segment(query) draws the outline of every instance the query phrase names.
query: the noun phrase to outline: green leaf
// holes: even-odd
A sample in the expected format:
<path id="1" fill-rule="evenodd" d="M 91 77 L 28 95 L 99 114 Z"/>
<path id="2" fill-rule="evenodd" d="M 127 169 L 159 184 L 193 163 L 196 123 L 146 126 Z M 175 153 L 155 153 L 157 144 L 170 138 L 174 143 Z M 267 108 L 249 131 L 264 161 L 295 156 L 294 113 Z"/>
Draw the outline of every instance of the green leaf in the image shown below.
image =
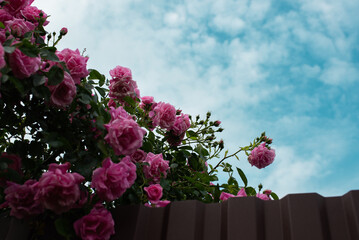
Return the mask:
<path id="1" fill-rule="evenodd" d="M 22 42 L 22 43 L 19 48 L 21 51 L 21 52 L 30 57 L 38 57 L 39 53 L 39 49 L 35 46 L 30 43 L 27 39 L 24 39 Z"/>
<path id="2" fill-rule="evenodd" d="M 99 81 L 99 86 L 102 86 L 104 84 L 106 79 L 104 75 L 98 72 L 97 70 L 93 69 L 89 69 L 89 73 L 90 71 L 88 79 L 90 80 L 93 79 L 98 79 Z"/>
<path id="3" fill-rule="evenodd" d="M 0 22 L 0 28 L 4 29 L 5 27 L 6 26 L 2 23 L 4 22 Z"/>
<path id="4" fill-rule="evenodd" d="M 275 200 L 279 200 L 279 197 L 273 192 L 271 192 L 270 196 Z"/>
<path id="5" fill-rule="evenodd" d="M 15 51 L 16 47 L 12 46 L 4 46 L 3 49 L 4 47 L 4 52 L 11 54 L 12 53 Z"/>
<path id="6" fill-rule="evenodd" d="M 45 76 L 41 75 L 36 75 L 38 74 L 34 75 L 33 76 L 33 84 L 35 87 L 43 85 L 46 81 L 46 80 Z"/>
<path id="7" fill-rule="evenodd" d="M 51 61 L 58 62 L 59 62 L 59 59 L 55 53 L 56 52 L 56 48 L 54 47 L 45 47 L 47 48 L 42 48 L 40 51 L 40 55 L 41 57 Z"/>
<path id="8" fill-rule="evenodd" d="M 96 89 L 102 97 L 105 97 L 106 93 L 104 89 L 100 87 L 95 87 Z"/>
<path id="9" fill-rule="evenodd" d="M 55 65 L 51 67 L 50 71 L 46 74 L 48 78 L 48 85 L 50 86 L 54 86 L 59 84 L 63 81 L 64 77 L 64 70 L 59 67 Z"/>
<path id="10" fill-rule="evenodd" d="M 250 187 L 246 187 L 245 190 L 246 194 L 249 196 L 255 196 L 256 194 L 256 192 L 254 188 Z"/>
<path id="11" fill-rule="evenodd" d="M 245 185 L 245 188 L 247 186 L 248 182 L 248 181 L 244 173 L 241 169 L 237 167 L 237 171 Z"/>

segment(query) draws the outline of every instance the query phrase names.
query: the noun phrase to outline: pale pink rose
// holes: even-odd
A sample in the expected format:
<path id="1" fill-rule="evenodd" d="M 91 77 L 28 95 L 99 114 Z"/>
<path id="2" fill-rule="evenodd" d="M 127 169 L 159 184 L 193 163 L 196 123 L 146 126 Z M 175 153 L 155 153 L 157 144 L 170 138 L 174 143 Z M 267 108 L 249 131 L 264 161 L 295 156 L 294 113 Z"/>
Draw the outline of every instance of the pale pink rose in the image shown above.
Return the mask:
<path id="1" fill-rule="evenodd" d="M 243 197 L 247 196 L 247 195 L 244 188 L 241 188 L 239 192 L 238 192 L 236 196 L 239 197 Z"/>
<path id="2" fill-rule="evenodd" d="M 71 76 L 68 72 L 64 71 L 64 77 L 63 81 L 59 84 L 54 86 L 48 86 L 51 92 L 51 96 L 50 99 L 53 104 L 59 107 L 64 107 L 69 106 L 72 102 L 76 94 L 76 86 Z"/>
<path id="3" fill-rule="evenodd" d="M 40 201 L 44 207 L 53 211 L 58 214 L 65 212 L 76 206 L 76 204 L 80 199 L 81 194 L 79 184 L 86 179 L 78 173 L 70 173 L 66 171 L 70 169 L 70 163 L 67 163 L 60 165 L 54 163 L 50 164 L 48 172 L 43 173 L 41 177 L 38 182 L 38 191 L 35 197 L 35 201 Z"/>
<path id="4" fill-rule="evenodd" d="M 15 77 L 21 79 L 29 77 L 34 73 L 40 68 L 41 61 L 40 57 L 36 57 L 36 58 L 29 57 L 24 54 L 18 49 L 16 49 L 13 53 L 9 55 L 9 64 Z"/>
<path id="5" fill-rule="evenodd" d="M 110 158 L 106 158 L 103 162 L 101 167 L 94 170 L 93 173 L 91 187 L 95 189 L 99 197 L 103 200 L 107 201 L 111 201 L 116 199 L 120 197 L 129 188 L 133 185 L 137 177 L 136 172 L 136 165 L 131 162 L 130 157 L 127 156 L 121 160 L 121 162 L 116 164 L 112 162 Z"/>
<path id="6" fill-rule="evenodd" d="M 142 150 L 141 149 L 137 149 L 134 153 L 130 155 L 132 161 L 135 162 L 142 162 L 146 159 L 147 153 L 146 153 Z"/>
<path id="7" fill-rule="evenodd" d="M 4 6 L 3 5 L 3 9 L 10 13 L 10 14 L 14 16 L 18 13 L 23 9 L 31 5 L 31 3 L 35 0 L 8 0 Z"/>
<path id="8" fill-rule="evenodd" d="M 147 162 L 150 165 L 144 165 L 143 168 L 144 173 L 146 178 L 148 179 L 152 179 L 153 182 L 158 183 L 160 182 L 161 177 L 166 178 L 167 176 L 167 172 L 169 169 L 169 162 L 168 160 L 164 160 L 162 154 L 154 154 L 150 152 L 149 152 L 146 157 L 145 161 L 143 162 Z"/>
<path id="9" fill-rule="evenodd" d="M 114 120 L 123 118 L 124 119 L 132 119 L 132 116 L 129 115 L 126 110 L 122 109 L 124 108 L 120 106 L 121 107 L 116 108 L 112 107 L 111 106 L 109 111 L 111 116 L 111 120 L 110 122 L 114 121 Z"/>
<path id="10" fill-rule="evenodd" d="M 175 107 L 168 103 L 159 102 L 154 109 L 150 113 L 150 115 L 149 115 L 153 122 L 154 126 L 158 125 L 162 128 L 168 129 L 169 130 L 173 125 L 176 119 L 176 111 Z"/>
<path id="11" fill-rule="evenodd" d="M 1 43 L 0 45 L 0 69 L 4 67 L 5 67 L 6 63 L 4 56 L 5 56 L 4 48 L 3 47 Z"/>
<path id="12" fill-rule="evenodd" d="M 114 69 L 110 70 L 110 74 L 112 78 L 110 81 L 109 92 L 109 97 L 115 99 L 119 100 L 120 102 L 125 103 L 123 100 L 124 97 L 128 96 L 134 99 L 139 96 L 139 90 L 136 94 L 137 84 L 132 78 L 132 75 L 131 70 L 125 67 L 117 66 Z"/>
<path id="13" fill-rule="evenodd" d="M 220 200 L 223 201 L 227 200 L 229 198 L 235 197 L 235 195 L 229 193 L 223 192 L 222 192 L 220 196 Z"/>
<path id="14" fill-rule="evenodd" d="M 269 196 L 265 194 L 263 194 L 257 193 L 256 196 L 257 197 L 263 200 L 271 200 Z"/>
<path id="15" fill-rule="evenodd" d="M 253 166 L 253 165 L 260 169 L 265 167 L 269 165 L 274 161 L 275 155 L 275 150 L 273 149 L 269 149 L 267 148 L 265 143 L 261 143 L 259 146 L 254 148 L 248 158 L 249 163 Z"/>
<path id="16" fill-rule="evenodd" d="M 10 20 L 6 21 L 6 27 L 8 31 L 12 33 L 11 34 L 17 37 L 23 37 L 25 33 L 30 32 L 34 30 L 36 26 L 32 23 L 24 20 L 25 19 L 12 19 L 14 20 Z"/>
<path id="17" fill-rule="evenodd" d="M 26 20 L 31 22 L 37 26 L 38 24 L 38 19 L 42 18 L 45 19 L 47 18 L 47 14 L 45 13 L 41 10 L 34 6 L 27 6 L 27 7 L 20 11 L 22 16 L 26 19 Z M 46 20 L 43 25 L 44 26 L 45 26 L 50 22 Z M 42 17 L 40 17 L 40 15 L 42 12 Z"/>
<path id="18" fill-rule="evenodd" d="M 13 154 L 9 154 L 5 152 L 3 152 L 0 157 L 1 160 L 9 160 L 13 162 L 9 163 L 8 164 L 8 169 L 12 169 L 19 173 L 21 175 L 23 175 L 21 168 L 21 158 L 17 155 Z M 0 177 L 0 187 L 5 187 L 6 185 L 6 179 Z M 6 173 L 7 171 L 7 169 L 6 169 L 2 171 L 2 173 Z"/>
<path id="19" fill-rule="evenodd" d="M 87 77 L 89 73 L 87 69 L 87 62 L 89 58 L 87 57 L 83 57 L 80 53 L 78 49 L 74 51 L 70 49 L 66 48 L 66 49 L 56 53 L 60 60 L 61 61 L 65 62 L 67 67 L 68 68 L 73 79 L 75 83 L 76 84 L 80 84 L 81 79 Z"/>
<path id="20" fill-rule="evenodd" d="M 157 203 L 162 197 L 162 192 L 163 190 L 160 184 L 153 184 L 148 187 L 144 187 L 145 192 L 146 191 L 148 198 L 148 200 L 152 203 Z"/>
<path id="21" fill-rule="evenodd" d="M 114 226 L 114 221 L 110 212 L 104 208 L 101 204 L 96 204 L 89 214 L 81 218 L 74 222 L 73 226 L 76 233 L 82 240 L 107 240 L 115 233 Z"/>
<path id="22" fill-rule="evenodd" d="M 19 219 L 25 218 L 42 213 L 44 211 L 43 207 L 40 202 L 34 200 L 37 190 L 37 182 L 34 180 L 28 180 L 22 185 L 11 182 L 8 182 L 8 187 L 4 190 L 5 196 L 6 204 L 11 208 L 10 215 L 15 217 Z"/>
<path id="23" fill-rule="evenodd" d="M 142 146 L 143 137 L 147 132 L 139 126 L 133 119 L 118 118 L 112 121 L 108 124 L 104 125 L 108 132 L 104 139 L 106 140 L 108 144 L 112 147 L 117 155 L 129 155 L 133 153 Z"/>
<path id="24" fill-rule="evenodd" d="M 180 116 L 176 116 L 176 117 L 175 121 L 173 125 L 170 129 L 175 135 L 179 136 L 185 133 L 191 125 L 189 118 L 190 117 L 186 114 L 183 114 L 183 112 Z"/>

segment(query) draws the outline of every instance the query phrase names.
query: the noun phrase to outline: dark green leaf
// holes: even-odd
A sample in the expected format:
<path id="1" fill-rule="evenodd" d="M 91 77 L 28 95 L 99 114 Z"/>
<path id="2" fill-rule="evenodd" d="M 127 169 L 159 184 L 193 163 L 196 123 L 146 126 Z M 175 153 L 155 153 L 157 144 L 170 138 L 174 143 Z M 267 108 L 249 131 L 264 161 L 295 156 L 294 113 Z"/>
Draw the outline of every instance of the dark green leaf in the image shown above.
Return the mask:
<path id="1" fill-rule="evenodd" d="M 47 48 L 42 48 L 40 51 L 40 55 L 41 57 L 51 61 L 58 62 L 59 60 L 59 59 L 55 53 L 56 52 L 56 48 L 52 47 L 45 47 Z"/>
<path id="2" fill-rule="evenodd" d="M 59 234 L 67 239 L 69 239 L 74 235 L 73 232 L 73 225 L 69 219 L 64 217 L 63 217 L 55 220 L 55 225 L 56 229 Z"/>
<path id="3" fill-rule="evenodd" d="M 46 82 L 46 80 L 45 76 L 41 75 L 39 75 L 35 74 L 37 75 L 33 75 L 33 85 L 36 87 L 42 85 Z"/>
<path id="4" fill-rule="evenodd" d="M 273 192 L 271 192 L 270 196 L 275 200 L 279 200 L 279 197 Z"/>
<path id="5" fill-rule="evenodd" d="M 0 22 L 0 28 L 4 29 L 5 27 L 6 26 L 2 23 L 4 22 Z"/>
<path id="6" fill-rule="evenodd" d="M 24 39 L 22 42 L 22 43 L 19 48 L 24 54 L 30 57 L 38 57 L 39 51 L 39 49 L 35 46 L 30 43 L 27 39 Z"/>
<path id="7" fill-rule="evenodd" d="M 55 65 L 53 66 L 52 66 L 50 70 L 47 74 L 48 80 L 48 85 L 53 86 L 60 84 L 63 81 L 64 77 L 64 70 L 59 67 Z"/>
<path id="8" fill-rule="evenodd" d="M 105 97 L 106 93 L 104 89 L 99 87 L 95 87 L 96 89 L 102 97 Z"/>
<path id="9" fill-rule="evenodd" d="M 89 73 L 90 71 L 88 79 L 90 80 L 93 79 L 98 79 L 99 81 L 99 86 L 102 86 L 104 83 L 106 79 L 105 76 L 98 72 L 97 70 L 93 69 L 89 69 Z"/>
<path id="10" fill-rule="evenodd" d="M 248 183 L 248 181 L 244 173 L 241 169 L 237 167 L 237 171 L 246 187 Z"/>
<path id="11" fill-rule="evenodd" d="M 255 196 L 256 194 L 256 192 L 254 188 L 250 187 L 246 187 L 245 190 L 246 194 L 249 196 Z"/>

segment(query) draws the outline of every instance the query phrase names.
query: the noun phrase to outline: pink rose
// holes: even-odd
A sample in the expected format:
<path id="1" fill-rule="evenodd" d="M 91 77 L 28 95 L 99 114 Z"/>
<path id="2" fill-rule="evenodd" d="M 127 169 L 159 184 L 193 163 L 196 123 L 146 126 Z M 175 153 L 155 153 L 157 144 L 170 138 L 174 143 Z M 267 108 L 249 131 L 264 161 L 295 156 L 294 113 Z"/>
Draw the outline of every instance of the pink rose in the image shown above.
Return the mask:
<path id="1" fill-rule="evenodd" d="M 27 6 L 27 7 L 20 11 L 22 16 L 26 19 L 26 20 L 31 22 L 37 26 L 38 24 L 38 19 L 42 18 L 45 19 L 47 18 L 47 14 L 45 13 L 41 10 L 34 6 Z M 45 21 L 43 25 L 44 26 L 46 26 L 49 22 L 50 21 Z M 40 15 L 42 12 L 42 17 L 40 17 Z"/>
<path id="2" fill-rule="evenodd" d="M 43 207 L 40 202 L 34 200 L 37 190 L 37 182 L 34 180 L 28 180 L 22 185 L 10 182 L 8 182 L 9 186 L 5 189 L 4 194 L 5 192 L 5 198 L 7 205 L 11 208 L 10 215 L 20 219 L 39 214 L 43 212 Z"/>
<path id="3" fill-rule="evenodd" d="M 175 121 L 173 125 L 170 129 L 175 135 L 180 136 L 184 134 L 188 129 L 191 125 L 189 118 L 190 117 L 186 114 L 181 114 L 180 116 L 176 116 L 176 117 Z"/>
<path id="4" fill-rule="evenodd" d="M 274 161 L 275 155 L 275 150 L 273 149 L 269 149 L 267 148 L 265 143 L 261 143 L 259 146 L 254 148 L 248 158 L 249 163 L 253 166 L 253 165 L 260 169 L 265 167 L 269 165 Z"/>
<path id="5" fill-rule="evenodd" d="M 156 183 L 160 182 L 162 175 L 165 179 L 167 176 L 167 171 L 169 168 L 169 161 L 163 159 L 163 158 L 162 154 L 154 154 L 150 152 L 149 152 L 146 157 L 145 161 L 143 162 L 146 162 L 150 165 L 145 165 L 144 164 L 143 169 L 145 176 L 147 179 L 151 179 Z"/>
<path id="6" fill-rule="evenodd" d="M 265 194 L 263 194 L 257 193 L 256 196 L 257 197 L 263 200 L 271 200 L 269 196 Z"/>
<path id="7" fill-rule="evenodd" d="M 64 71 L 64 77 L 63 81 L 59 84 L 54 86 L 48 86 L 51 92 L 51 96 L 50 99 L 53 104 L 59 107 L 65 107 L 71 104 L 76 94 L 76 86 L 74 81 L 71 76 L 68 72 Z"/>
<path id="8" fill-rule="evenodd" d="M 153 184 L 148 187 L 144 187 L 145 192 L 146 191 L 148 198 L 148 200 L 152 203 L 157 203 L 162 197 L 162 192 L 163 190 L 160 184 Z"/>
<path id="9" fill-rule="evenodd" d="M 264 190 L 263 193 L 267 195 L 269 195 L 273 192 L 272 191 L 267 189 L 268 190 Z"/>
<path id="10" fill-rule="evenodd" d="M 214 122 L 214 126 L 218 127 L 221 123 L 222 122 L 218 120 Z"/>
<path id="11" fill-rule="evenodd" d="M 247 196 L 247 195 L 244 188 L 241 188 L 239 192 L 238 192 L 236 196 L 239 197 L 243 197 Z"/>
<path id="12" fill-rule="evenodd" d="M 86 179 L 78 173 L 70 173 L 66 171 L 70 169 L 70 163 L 67 163 L 60 165 L 54 163 L 50 164 L 48 172 L 43 173 L 38 183 L 38 191 L 35 197 L 35 201 L 40 201 L 44 207 L 53 211 L 58 214 L 65 212 L 73 208 L 80 199 L 81 194 L 79 184 Z"/>
<path id="13" fill-rule="evenodd" d="M 67 67 L 68 68 L 73 79 L 75 83 L 76 84 L 80 84 L 81 79 L 86 77 L 89 73 L 87 69 L 87 65 L 88 57 L 83 57 L 80 53 L 78 49 L 74 51 L 67 48 L 57 53 L 56 53 L 60 60 L 61 61 L 65 62 Z"/>
<path id="14" fill-rule="evenodd" d="M 9 20 L 12 20 L 13 18 L 13 16 L 3 9 L 0 9 L 0 21 L 4 23 Z"/>
<path id="15" fill-rule="evenodd" d="M 5 67 L 6 63 L 4 56 L 5 56 L 4 48 L 3 47 L 1 43 L 0 45 L 0 69 L 4 67 Z"/>
<path id="16" fill-rule="evenodd" d="M 136 165 L 131 162 L 128 156 L 121 160 L 121 162 L 116 164 L 112 162 L 110 158 L 106 158 L 103 162 L 101 167 L 93 171 L 91 187 L 95 189 L 98 195 L 101 199 L 106 201 L 110 201 L 114 200 L 118 198 L 129 188 L 133 185 L 137 177 L 136 172 Z"/>
<path id="17" fill-rule="evenodd" d="M 124 119 L 132 119 L 132 116 L 129 115 L 126 110 L 124 110 L 121 106 L 117 108 L 111 107 L 110 108 L 110 112 L 109 110 L 111 117 L 111 121 L 109 122 L 112 122 L 114 120 L 123 118 Z"/>
<path id="18" fill-rule="evenodd" d="M 117 155 L 129 155 L 133 153 L 142 146 L 143 136 L 145 135 L 146 131 L 139 126 L 133 119 L 118 118 L 112 121 L 108 124 L 104 125 L 108 132 L 104 139 L 108 142 L 114 150 Z"/>
<path id="19" fill-rule="evenodd" d="M 141 149 L 137 149 L 134 153 L 130 155 L 132 161 L 135 162 L 142 162 L 146 159 L 147 153 L 146 153 L 142 150 Z"/>
<path id="20" fill-rule="evenodd" d="M 21 158 L 17 155 L 13 154 L 9 154 L 5 152 L 3 152 L 0 157 L 0 161 L 6 160 L 4 161 L 7 162 L 7 160 L 13 161 L 11 163 L 7 163 L 8 165 L 8 169 L 12 169 L 19 173 L 21 175 L 23 174 L 21 168 Z M 6 181 L 4 178 L 0 178 L 0 187 L 5 187 L 6 185 Z M 7 173 L 7 169 L 6 169 L 2 171 L 4 172 L 2 173 Z"/>
<path id="21" fill-rule="evenodd" d="M 174 123 L 176 119 L 176 111 L 175 107 L 168 103 L 159 102 L 154 109 L 150 113 L 150 115 L 149 115 L 153 122 L 154 127 L 155 126 L 159 125 L 161 128 L 170 129 Z"/>
<path id="22" fill-rule="evenodd" d="M 36 57 L 36 58 L 29 57 L 24 54 L 18 49 L 16 49 L 13 53 L 9 55 L 9 64 L 15 77 L 22 79 L 25 78 L 29 77 L 34 73 L 40 68 L 41 61 L 40 57 Z"/>
<path id="23" fill-rule="evenodd" d="M 101 204 L 96 204 L 89 214 L 85 216 L 74 222 L 73 226 L 77 235 L 83 240 L 107 240 L 115 233 L 114 226 L 114 221 L 110 212 L 104 208 Z"/>
<path id="24" fill-rule="evenodd" d="M 32 23 L 24 20 L 25 19 L 12 19 L 14 20 L 10 20 L 6 21 L 6 25 L 7 29 L 13 35 L 17 37 L 23 37 L 25 33 L 30 32 L 34 30 L 36 26 Z"/>
<path id="25" fill-rule="evenodd" d="M 119 66 L 117 66 L 109 72 L 112 78 L 124 79 L 125 78 L 132 79 L 132 74 L 130 69 L 125 67 Z"/>
<path id="26" fill-rule="evenodd" d="M 222 192 L 220 196 L 220 200 L 223 201 L 227 200 L 229 198 L 235 197 L 235 195 L 229 193 L 223 192 Z"/>
<path id="27" fill-rule="evenodd" d="M 149 207 L 156 208 L 160 207 L 164 207 L 168 205 L 168 204 L 172 202 L 168 200 L 162 200 L 164 201 L 159 201 L 155 203 L 151 202 L 152 203 L 145 203 L 144 206 Z"/>
<path id="28" fill-rule="evenodd" d="M 65 35 L 68 33 L 68 29 L 65 27 L 64 27 L 60 30 L 60 34 L 64 36 Z"/>
<path id="29" fill-rule="evenodd" d="M 145 97 L 141 97 L 141 102 L 139 106 L 143 109 L 148 111 L 153 109 L 157 104 L 154 100 L 154 97 L 150 96 L 143 96 Z"/>
<path id="30" fill-rule="evenodd" d="M 3 7 L 3 9 L 4 9 L 12 15 L 14 16 L 18 13 L 23 9 L 31 5 L 31 3 L 35 0 L 9 0 L 11 1 L 6 1 L 6 3 Z"/>

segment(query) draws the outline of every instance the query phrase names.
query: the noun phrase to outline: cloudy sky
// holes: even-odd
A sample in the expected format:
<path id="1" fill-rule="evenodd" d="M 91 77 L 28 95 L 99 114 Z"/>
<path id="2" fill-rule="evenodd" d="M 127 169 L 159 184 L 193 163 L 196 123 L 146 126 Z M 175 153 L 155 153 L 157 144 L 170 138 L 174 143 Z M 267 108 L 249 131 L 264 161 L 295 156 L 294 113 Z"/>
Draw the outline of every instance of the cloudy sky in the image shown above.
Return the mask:
<path id="1" fill-rule="evenodd" d="M 76 0 L 35 0 L 33 4 L 51 16 L 47 31 L 57 31 L 66 26 L 70 31 L 58 47 L 85 50 L 89 58 L 88 67 L 96 69 L 108 76 L 108 71 L 118 65 L 130 68 L 143 96 L 149 95 L 154 96 L 156 101 L 168 102 L 192 115 L 200 114 L 204 116 L 207 111 L 211 111 L 214 119 L 220 119 L 225 130 L 221 136 L 227 148 L 234 152 L 238 146 L 244 146 L 264 131 L 274 139 L 273 146 L 276 151 L 276 160 L 270 167 L 260 170 L 250 166 L 242 154 L 240 163 L 236 160 L 230 161 L 245 171 L 251 185 L 263 184 L 265 188 L 273 189 L 281 198 L 289 193 L 316 192 L 324 196 L 338 196 L 359 188 L 359 17 L 359 2 L 354 0 L 262 0 L 258 1 L 250 0 L 188 0 L 176 1 L 156 0 L 152 1 L 142 0 Z"/>

